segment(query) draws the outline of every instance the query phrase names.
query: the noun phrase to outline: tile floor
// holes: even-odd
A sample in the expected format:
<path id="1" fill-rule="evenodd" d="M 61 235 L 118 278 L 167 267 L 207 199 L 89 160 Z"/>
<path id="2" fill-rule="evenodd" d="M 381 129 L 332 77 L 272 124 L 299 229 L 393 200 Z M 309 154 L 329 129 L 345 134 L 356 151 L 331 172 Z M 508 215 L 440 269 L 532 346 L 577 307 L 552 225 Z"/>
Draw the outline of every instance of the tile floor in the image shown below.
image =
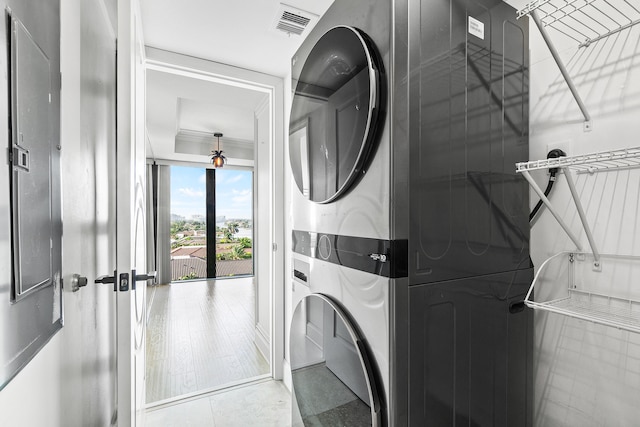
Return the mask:
<path id="1" fill-rule="evenodd" d="M 247 384 L 189 400 L 182 403 L 177 403 L 147 410 L 145 427 L 249 427 L 253 426 L 266 427 L 291 427 L 291 398 L 289 392 L 281 381 L 267 380 Z"/>

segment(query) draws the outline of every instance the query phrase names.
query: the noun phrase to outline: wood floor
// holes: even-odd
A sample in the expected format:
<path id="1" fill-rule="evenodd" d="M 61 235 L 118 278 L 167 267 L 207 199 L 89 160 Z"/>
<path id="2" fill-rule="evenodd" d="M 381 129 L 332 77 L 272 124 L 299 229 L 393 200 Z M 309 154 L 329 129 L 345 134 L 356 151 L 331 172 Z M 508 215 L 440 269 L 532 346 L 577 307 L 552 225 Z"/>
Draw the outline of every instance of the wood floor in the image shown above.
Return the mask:
<path id="1" fill-rule="evenodd" d="M 216 387 L 270 373 L 268 364 L 254 343 L 255 328 L 254 315 L 255 295 L 252 278 L 238 278 L 177 283 L 149 288 L 150 304 L 147 332 L 147 360 L 146 369 L 147 379 L 146 402 L 150 403 Z"/>

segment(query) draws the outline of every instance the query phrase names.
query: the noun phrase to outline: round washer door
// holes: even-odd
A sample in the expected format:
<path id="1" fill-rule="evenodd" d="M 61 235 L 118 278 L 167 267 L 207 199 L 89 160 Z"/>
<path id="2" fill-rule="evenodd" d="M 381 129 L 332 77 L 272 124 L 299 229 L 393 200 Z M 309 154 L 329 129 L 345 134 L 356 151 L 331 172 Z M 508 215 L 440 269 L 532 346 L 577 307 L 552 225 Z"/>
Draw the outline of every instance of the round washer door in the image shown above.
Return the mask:
<path id="1" fill-rule="evenodd" d="M 380 99 L 382 94 L 381 75 L 378 57 L 368 37 L 358 29 L 346 26 L 339 26 L 331 29 L 321 37 L 311 50 L 297 78 L 292 104 L 290 123 L 289 153 L 293 176 L 298 188 L 307 199 L 319 203 L 328 203 L 334 201 L 348 190 L 362 173 L 375 144 L 375 133 L 378 121 L 382 119 L 380 112 Z"/>
<path id="2" fill-rule="evenodd" d="M 290 358 L 292 378 L 292 425 L 317 426 L 381 426 L 380 399 L 377 390 L 373 367 L 367 355 L 367 351 L 357 329 L 340 307 L 330 298 L 320 294 L 310 294 L 301 300 L 294 312 L 290 332 Z"/>

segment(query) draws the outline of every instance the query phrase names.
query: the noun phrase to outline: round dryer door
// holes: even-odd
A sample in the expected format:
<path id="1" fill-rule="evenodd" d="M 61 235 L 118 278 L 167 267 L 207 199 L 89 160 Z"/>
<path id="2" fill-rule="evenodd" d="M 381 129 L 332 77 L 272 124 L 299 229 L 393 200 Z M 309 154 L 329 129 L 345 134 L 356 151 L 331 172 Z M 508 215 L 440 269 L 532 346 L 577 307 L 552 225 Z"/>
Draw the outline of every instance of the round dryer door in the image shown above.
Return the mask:
<path id="1" fill-rule="evenodd" d="M 290 331 L 290 360 L 293 386 L 292 425 L 317 426 L 381 426 L 380 400 L 377 391 L 373 368 L 367 356 L 367 351 L 357 330 L 344 312 L 329 298 L 320 294 L 312 294 L 305 297 L 295 309 Z"/>
<path id="2" fill-rule="evenodd" d="M 362 173 L 374 146 L 380 108 L 381 88 L 379 61 L 372 44 L 364 33 L 352 27 L 340 26 L 330 30 L 321 37 L 311 50 L 297 77 L 294 69 L 294 77 L 297 81 L 292 102 L 290 122 L 290 161 L 295 182 L 304 196 L 314 202 L 325 203 L 333 201 L 346 192 Z"/>

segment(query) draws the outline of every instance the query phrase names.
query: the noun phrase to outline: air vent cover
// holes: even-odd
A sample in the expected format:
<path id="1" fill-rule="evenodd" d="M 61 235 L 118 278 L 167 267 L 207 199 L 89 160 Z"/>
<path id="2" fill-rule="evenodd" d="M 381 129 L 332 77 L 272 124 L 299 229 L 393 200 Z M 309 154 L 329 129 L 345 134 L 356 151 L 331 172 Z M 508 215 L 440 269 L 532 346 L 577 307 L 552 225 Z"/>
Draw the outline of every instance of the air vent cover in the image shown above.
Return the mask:
<path id="1" fill-rule="evenodd" d="M 274 26 L 276 30 L 283 32 L 289 35 L 301 35 L 308 29 L 312 28 L 318 18 L 318 16 L 312 13 L 298 9 L 288 5 L 281 3 L 277 12 L 274 22 Z"/>

